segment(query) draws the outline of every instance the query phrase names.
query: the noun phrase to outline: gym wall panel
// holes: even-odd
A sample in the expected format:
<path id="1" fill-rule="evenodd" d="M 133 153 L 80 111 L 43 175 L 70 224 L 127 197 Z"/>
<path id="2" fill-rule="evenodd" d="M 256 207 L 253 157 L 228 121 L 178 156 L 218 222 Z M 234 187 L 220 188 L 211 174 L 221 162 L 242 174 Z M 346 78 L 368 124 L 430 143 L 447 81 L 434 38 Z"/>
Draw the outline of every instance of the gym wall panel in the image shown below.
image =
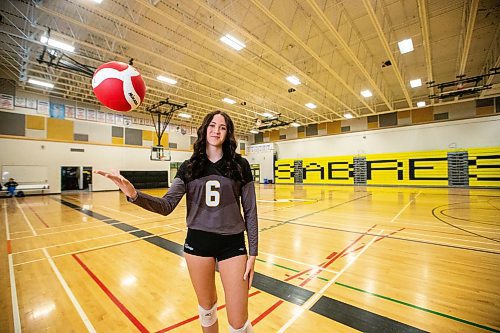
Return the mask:
<path id="1" fill-rule="evenodd" d="M 27 138 L 35 139 L 39 139 L 43 140 L 46 139 L 46 131 L 44 130 L 36 130 L 26 129 L 25 133 Z"/>
<path id="2" fill-rule="evenodd" d="M 113 126 L 112 127 L 112 137 L 116 137 L 123 138 L 124 134 L 124 130 L 123 127 Z"/>
<path id="3" fill-rule="evenodd" d="M 46 118 L 41 116 L 27 115 L 26 116 L 26 128 L 28 129 L 41 130 L 45 130 L 45 120 Z"/>
<path id="4" fill-rule="evenodd" d="M 492 148 L 468 149 L 469 169 L 469 186 L 484 186 L 489 187 L 493 186 L 500 187 L 500 147 L 496 147 Z"/>
<path id="5" fill-rule="evenodd" d="M 480 116 L 481 115 L 485 115 L 494 114 L 494 107 L 492 104 L 491 106 L 487 106 L 479 107 L 476 108 L 476 115 Z"/>
<path id="6" fill-rule="evenodd" d="M 294 182 L 294 159 L 281 159 L 283 160 L 276 161 L 274 170 L 275 172 L 275 183 L 288 184 L 293 184 Z"/>
<path id="7" fill-rule="evenodd" d="M 0 134 L 5 135 L 25 136 L 26 133 L 25 128 L 25 114 L 20 114 L 8 112 L 0 112 Z"/>
<path id="8" fill-rule="evenodd" d="M 397 117 L 398 125 L 400 126 L 407 125 L 411 125 L 411 112 L 409 111 L 400 111 L 402 112 L 397 112 Z"/>
<path id="9" fill-rule="evenodd" d="M 437 150 L 435 151 L 423 151 L 365 155 L 366 159 L 366 173 L 367 185 L 416 186 L 448 186 L 448 153 L 458 150 Z M 354 157 L 362 157 L 357 155 L 355 156 L 341 156 L 287 159 L 281 159 L 275 162 L 275 177 L 276 183 L 294 183 L 294 162 L 298 160 L 303 162 L 303 184 L 354 184 L 354 169 L 353 165 Z M 500 146 L 490 148 L 475 148 L 465 149 L 468 153 L 469 175 L 469 186 L 494 187 L 500 187 Z"/>
<path id="10" fill-rule="evenodd" d="M 129 128 L 125 128 L 125 144 L 130 145 L 142 146 L 142 130 Z"/>
<path id="11" fill-rule="evenodd" d="M 375 129 L 379 127 L 378 124 L 378 122 L 371 122 L 373 123 L 368 123 L 368 129 Z"/>
<path id="12" fill-rule="evenodd" d="M 84 135 L 88 135 L 88 142 L 97 143 L 108 144 L 112 144 L 112 135 L 113 127 L 106 124 L 102 124 L 93 122 L 75 120 L 73 121 L 74 127 L 74 133 L 76 133 Z"/>
<path id="13" fill-rule="evenodd" d="M 270 140 L 273 141 L 278 141 L 280 138 L 280 131 L 278 130 L 272 130 L 270 133 Z"/>
<path id="14" fill-rule="evenodd" d="M 164 147 L 168 147 L 169 145 L 169 133 L 165 132 L 164 132 L 161 139 L 161 145 Z M 156 135 L 154 136 L 153 137 L 153 141 L 155 146 L 158 146 L 158 139 Z"/>
<path id="15" fill-rule="evenodd" d="M 143 130 L 142 135 L 143 133 L 143 140 L 148 141 L 153 141 L 153 137 L 157 134 L 152 132 L 154 131 Z"/>
<path id="16" fill-rule="evenodd" d="M 397 112 L 391 112 L 393 113 L 388 113 L 379 115 L 379 125 L 380 127 L 397 126 L 398 123 Z"/>
<path id="17" fill-rule="evenodd" d="M 412 123 L 415 124 L 426 122 L 432 122 L 433 120 L 433 108 L 431 107 L 425 107 L 427 108 L 415 109 L 411 110 L 411 115 Z"/>
<path id="18" fill-rule="evenodd" d="M 335 121 L 331 122 L 328 122 L 327 125 L 327 134 L 337 134 L 341 133 L 341 122 L 339 121 Z"/>
<path id="19" fill-rule="evenodd" d="M 306 126 L 306 136 L 314 136 L 318 135 L 318 124 L 310 124 Z"/>
<path id="20" fill-rule="evenodd" d="M 63 119 L 51 118 L 47 118 L 47 139 L 60 140 L 64 140 L 73 141 L 74 137 L 74 125 L 73 121 Z"/>
<path id="21" fill-rule="evenodd" d="M 473 117 L 475 116 L 475 112 L 476 107 L 474 101 L 470 101 L 468 102 L 464 102 L 458 105 L 454 104 L 435 106 L 434 109 L 434 113 L 448 113 L 450 119 L 461 119 Z"/>
<path id="22" fill-rule="evenodd" d="M 121 137 L 112 137 L 112 144 L 121 145 L 125 144 L 124 143 L 124 139 Z"/>

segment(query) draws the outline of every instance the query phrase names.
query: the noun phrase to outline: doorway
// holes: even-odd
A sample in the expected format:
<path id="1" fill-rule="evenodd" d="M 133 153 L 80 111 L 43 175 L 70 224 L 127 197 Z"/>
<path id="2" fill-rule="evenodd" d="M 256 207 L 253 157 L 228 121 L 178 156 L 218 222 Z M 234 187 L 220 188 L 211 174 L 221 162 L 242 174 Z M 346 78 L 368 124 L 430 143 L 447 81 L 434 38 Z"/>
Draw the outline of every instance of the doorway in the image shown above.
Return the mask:
<path id="1" fill-rule="evenodd" d="M 61 191 L 92 191 L 92 167 L 67 166 L 63 166 L 61 169 Z"/>

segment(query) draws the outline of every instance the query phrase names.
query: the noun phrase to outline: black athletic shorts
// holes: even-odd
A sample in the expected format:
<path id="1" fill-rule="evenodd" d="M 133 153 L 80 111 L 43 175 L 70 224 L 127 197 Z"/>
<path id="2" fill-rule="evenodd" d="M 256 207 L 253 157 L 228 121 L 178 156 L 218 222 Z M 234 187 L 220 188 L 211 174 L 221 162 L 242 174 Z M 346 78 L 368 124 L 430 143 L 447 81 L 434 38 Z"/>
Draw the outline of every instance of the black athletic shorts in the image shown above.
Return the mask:
<path id="1" fill-rule="evenodd" d="M 220 261 L 241 255 L 246 255 L 247 253 L 244 236 L 244 232 L 232 235 L 223 235 L 189 228 L 188 231 L 184 246 L 184 252 L 193 255 L 204 257 L 212 257 L 219 261 Z"/>

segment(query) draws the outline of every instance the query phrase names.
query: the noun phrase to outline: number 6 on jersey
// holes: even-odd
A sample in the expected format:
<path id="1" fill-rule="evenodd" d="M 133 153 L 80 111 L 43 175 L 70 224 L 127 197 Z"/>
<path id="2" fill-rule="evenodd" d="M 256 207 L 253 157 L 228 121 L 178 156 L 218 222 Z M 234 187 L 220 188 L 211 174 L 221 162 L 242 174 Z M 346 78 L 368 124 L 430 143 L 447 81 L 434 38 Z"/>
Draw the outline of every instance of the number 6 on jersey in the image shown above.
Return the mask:
<path id="1" fill-rule="evenodd" d="M 220 194 L 216 189 L 220 188 L 220 184 L 219 181 L 215 180 L 210 180 L 206 182 L 205 195 L 206 193 L 206 205 L 210 207 L 215 207 L 219 205 L 220 199 Z"/>

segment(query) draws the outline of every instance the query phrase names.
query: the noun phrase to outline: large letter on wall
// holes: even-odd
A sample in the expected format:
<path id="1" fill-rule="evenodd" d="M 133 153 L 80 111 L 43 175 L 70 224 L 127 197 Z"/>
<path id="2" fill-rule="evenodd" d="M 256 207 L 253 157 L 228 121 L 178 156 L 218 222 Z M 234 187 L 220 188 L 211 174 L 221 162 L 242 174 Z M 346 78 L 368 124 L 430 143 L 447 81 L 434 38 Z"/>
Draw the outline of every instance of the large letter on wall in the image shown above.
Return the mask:
<path id="1" fill-rule="evenodd" d="M 500 147 L 496 147 L 497 148 L 468 149 L 469 157 L 469 186 L 491 186 L 496 187 L 500 186 Z"/>

